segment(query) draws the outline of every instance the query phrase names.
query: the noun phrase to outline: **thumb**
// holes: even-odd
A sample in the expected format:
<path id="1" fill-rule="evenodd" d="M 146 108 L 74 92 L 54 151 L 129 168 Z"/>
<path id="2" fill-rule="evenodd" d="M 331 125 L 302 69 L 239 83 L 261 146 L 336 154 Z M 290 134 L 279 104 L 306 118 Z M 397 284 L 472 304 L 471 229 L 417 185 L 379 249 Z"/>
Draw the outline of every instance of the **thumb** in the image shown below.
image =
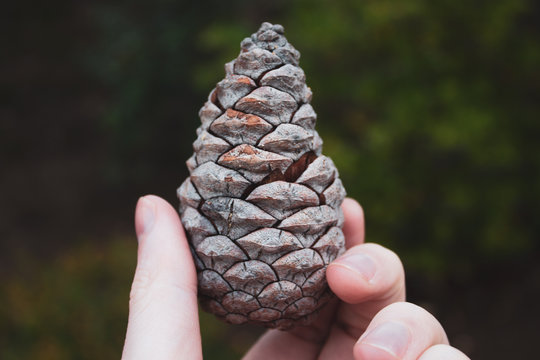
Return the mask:
<path id="1" fill-rule="evenodd" d="M 202 359 L 202 353 L 198 317 L 196 272 L 185 234 L 176 211 L 164 200 L 156 196 L 150 195 L 141 198 L 137 205 L 135 217 L 135 226 L 139 243 L 137 266 L 130 295 L 128 328 L 122 359 L 170 359 L 175 358 L 190 359 Z"/>

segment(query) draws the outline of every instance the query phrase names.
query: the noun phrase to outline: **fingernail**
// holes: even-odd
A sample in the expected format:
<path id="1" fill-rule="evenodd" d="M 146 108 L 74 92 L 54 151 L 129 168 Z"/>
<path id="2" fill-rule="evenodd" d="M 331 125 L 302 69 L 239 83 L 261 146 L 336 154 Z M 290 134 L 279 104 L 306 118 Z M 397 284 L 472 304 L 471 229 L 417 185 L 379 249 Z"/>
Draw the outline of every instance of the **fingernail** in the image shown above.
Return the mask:
<path id="1" fill-rule="evenodd" d="M 372 280 L 376 272 L 376 265 L 374 261 L 368 255 L 361 253 L 346 255 L 342 257 L 337 259 L 334 263 L 342 265 L 353 271 L 357 273 L 362 277 L 368 282 Z"/>
<path id="2" fill-rule="evenodd" d="M 390 354 L 396 358 L 400 358 L 404 356 L 407 350 L 408 345 L 411 338 L 410 332 L 407 327 L 402 324 L 393 322 L 386 322 L 378 326 L 365 335 L 361 337 L 358 343 L 368 345 L 384 351 Z"/>
<path id="3" fill-rule="evenodd" d="M 152 200 L 151 200 L 146 197 L 141 197 L 138 202 L 137 206 L 136 215 L 136 233 L 138 237 L 139 237 L 150 232 L 155 220 L 155 205 Z"/>

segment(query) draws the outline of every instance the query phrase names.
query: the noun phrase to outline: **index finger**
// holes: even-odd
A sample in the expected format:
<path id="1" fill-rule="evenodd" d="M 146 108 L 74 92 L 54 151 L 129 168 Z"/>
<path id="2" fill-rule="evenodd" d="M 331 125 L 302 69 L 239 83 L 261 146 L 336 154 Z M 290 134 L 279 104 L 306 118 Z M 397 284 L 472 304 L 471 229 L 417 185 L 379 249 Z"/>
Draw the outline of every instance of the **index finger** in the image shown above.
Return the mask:
<path id="1" fill-rule="evenodd" d="M 184 231 L 175 209 L 164 200 L 155 196 L 147 196 L 140 199 L 137 206 L 135 221 L 139 245 L 137 266 L 130 295 L 128 327 L 122 359 L 164 359 L 179 358 L 202 359 L 197 302 L 197 284 L 195 268 Z"/>

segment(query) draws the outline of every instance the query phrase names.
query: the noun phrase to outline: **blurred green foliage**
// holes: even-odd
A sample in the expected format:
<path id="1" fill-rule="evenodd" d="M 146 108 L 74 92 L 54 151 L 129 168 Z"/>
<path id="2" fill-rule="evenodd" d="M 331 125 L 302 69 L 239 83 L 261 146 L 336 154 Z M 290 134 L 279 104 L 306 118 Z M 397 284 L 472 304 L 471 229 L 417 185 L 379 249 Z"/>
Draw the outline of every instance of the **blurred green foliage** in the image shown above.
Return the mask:
<path id="1" fill-rule="evenodd" d="M 0 291 L 0 357 L 5 360 L 34 359 L 48 360 L 93 359 L 120 359 L 127 324 L 129 291 L 135 267 L 136 241 L 131 237 L 112 235 L 108 244 L 98 245 L 85 240 L 82 245 L 67 251 L 45 267 L 33 258 L 21 256 L 18 260 L 17 275 L 3 281 Z M 238 359 L 261 333 L 261 329 L 246 327 L 232 331 L 230 326 L 219 321 L 212 315 L 202 312 L 200 317 L 205 357 L 216 359 Z"/>
<path id="2" fill-rule="evenodd" d="M 19 266 L 1 276 L 0 346 L 2 359 L 54 359 L 119 358 L 126 324 L 128 292 L 136 255 L 134 240 L 112 230 L 101 240 L 84 240 L 88 222 L 104 218 L 111 229 L 130 227 L 133 201 L 140 193 L 155 192 L 174 202 L 174 190 L 188 174 L 183 161 L 189 157 L 198 121 L 197 112 L 211 89 L 224 75 L 223 64 L 237 56 L 241 39 L 255 31 L 263 20 L 283 24 L 289 41 L 302 53 L 301 63 L 314 94 L 313 104 L 319 118 L 317 127 L 325 143 L 324 152 L 335 160 L 349 194 L 363 204 L 367 219 L 367 240 L 384 244 L 400 254 L 410 277 L 431 277 L 442 296 L 454 295 L 450 280 L 464 288 L 475 287 L 479 272 L 520 262 L 534 264 L 534 254 L 539 251 L 540 215 L 540 98 L 540 4 L 531 0 L 439 0 L 388 0 L 208 1 L 56 1 L 35 7 L 36 13 L 26 11 L 27 0 L 9 5 L 20 6 L 23 51 L 13 53 L 13 64 L 22 64 L 24 70 L 5 74 L 22 95 L 12 101 L 25 109 L 26 118 L 35 122 L 32 132 L 9 111 L 4 111 L 0 141 L 13 154 L 19 145 L 40 155 L 39 180 L 42 191 L 25 197 L 25 191 L 13 191 L 24 210 L 9 209 L 1 218 L 27 230 L 23 234 L 32 239 L 31 229 L 55 214 L 66 216 L 51 225 L 51 235 L 36 231 L 31 249 L 42 249 L 53 243 L 59 254 L 50 259 L 36 254 L 20 257 Z M 205 354 L 210 358 L 238 358 L 258 332 L 228 327 L 202 314 Z M 27 156 L 14 156 L 6 173 L 7 184 L 33 186 L 35 177 L 18 171 Z M 74 95 L 83 101 L 65 100 L 71 89 L 61 89 L 76 74 Z M 56 228 L 68 221 L 75 230 L 58 240 Z M 44 159 L 43 138 L 60 145 Z M 415 296 L 428 302 L 432 294 L 428 288 L 417 287 Z M 41 99 L 50 106 L 33 111 L 28 99 Z M 38 65 L 54 67 L 48 84 L 40 83 L 49 69 Z M 19 125 L 25 140 L 9 135 Z M 27 96 L 34 81 L 38 84 L 35 98 Z M 73 150 L 82 140 L 87 156 Z M 41 125 L 41 117 L 59 119 Z M 49 209 L 62 203 L 66 209 Z"/>
<path id="3" fill-rule="evenodd" d="M 539 223 L 534 221 L 540 202 L 540 152 L 538 110 L 540 48 L 538 25 L 538 5 L 529 1 L 503 0 L 474 2 L 413 0 L 405 1 L 301 1 L 263 5 L 239 1 L 182 4 L 168 1 L 144 2 L 132 7 L 102 6 L 93 13 L 102 35 L 88 62 L 112 93 L 103 121 L 119 157 L 111 157 L 109 167 L 118 173 L 120 183 L 140 181 L 153 174 L 154 159 L 168 156 L 186 173 L 178 158 L 188 158 L 198 120 L 196 113 L 210 89 L 223 77 L 223 64 L 237 55 L 239 40 L 255 31 L 262 19 L 284 24 L 289 40 L 303 53 L 301 62 L 314 93 L 313 104 L 319 116 L 318 128 L 325 142 L 325 153 L 335 159 L 350 195 L 361 201 L 366 210 L 369 239 L 394 248 L 404 257 L 407 267 L 443 274 L 449 271 L 470 273 L 478 262 L 498 261 L 536 249 L 535 234 L 539 234 Z"/>
<path id="4" fill-rule="evenodd" d="M 17 359 L 111 359 L 120 357 L 127 320 L 127 303 L 132 275 L 135 265 L 136 242 L 116 239 L 106 246 L 98 246 L 88 241 L 82 246 L 67 251 L 45 267 L 33 258 L 21 256 L 18 260 L 17 274 L 8 279 L 4 279 L 0 292 L 0 335 L 1 357 L 6 360 Z"/>

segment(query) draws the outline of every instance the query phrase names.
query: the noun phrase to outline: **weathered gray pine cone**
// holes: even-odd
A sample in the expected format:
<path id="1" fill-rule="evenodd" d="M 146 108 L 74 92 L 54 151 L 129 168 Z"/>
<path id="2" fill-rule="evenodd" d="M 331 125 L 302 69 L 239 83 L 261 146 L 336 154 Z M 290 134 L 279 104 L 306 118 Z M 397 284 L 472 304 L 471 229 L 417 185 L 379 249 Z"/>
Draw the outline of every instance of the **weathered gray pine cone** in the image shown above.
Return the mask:
<path id="1" fill-rule="evenodd" d="M 226 78 L 218 83 L 199 113 L 202 124 L 197 131 L 198 137 L 193 146 L 195 154 L 186 162 L 191 175 L 178 189 L 182 222 L 187 232 L 198 272 L 199 298 L 204 309 L 233 324 L 254 323 L 273 328 L 288 329 L 298 324 L 306 325 L 314 319 L 318 311 L 332 296 L 325 279 L 326 266 L 344 251 L 343 216 L 340 206 L 346 193 L 332 160 L 321 154 L 322 141 L 315 129 L 316 115 L 310 104 L 312 93 L 306 85 L 304 71 L 298 66 L 300 54 L 285 40 L 283 26 L 264 23 L 256 33 L 242 41 L 240 56 L 225 65 Z"/>

